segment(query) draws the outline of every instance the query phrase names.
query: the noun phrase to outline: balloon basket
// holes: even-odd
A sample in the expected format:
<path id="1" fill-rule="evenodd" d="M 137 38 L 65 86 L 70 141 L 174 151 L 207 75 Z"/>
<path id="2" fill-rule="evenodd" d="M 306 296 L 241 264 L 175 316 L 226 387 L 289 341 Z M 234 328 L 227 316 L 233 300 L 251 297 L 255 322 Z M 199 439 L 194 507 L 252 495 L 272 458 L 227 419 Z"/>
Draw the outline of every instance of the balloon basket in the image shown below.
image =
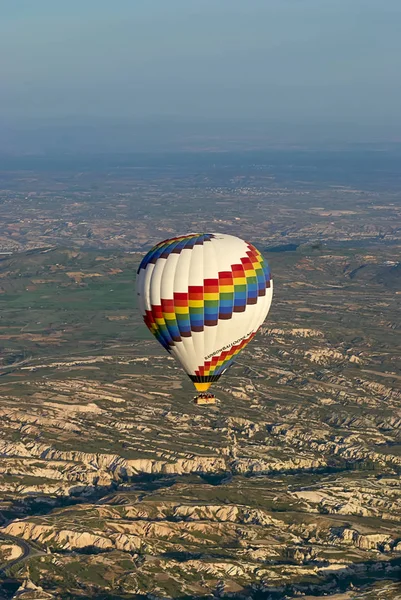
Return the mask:
<path id="1" fill-rule="evenodd" d="M 202 393 L 194 397 L 194 404 L 199 405 L 215 405 L 216 403 L 216 398 L 213 394 L 207 393 Z"/>

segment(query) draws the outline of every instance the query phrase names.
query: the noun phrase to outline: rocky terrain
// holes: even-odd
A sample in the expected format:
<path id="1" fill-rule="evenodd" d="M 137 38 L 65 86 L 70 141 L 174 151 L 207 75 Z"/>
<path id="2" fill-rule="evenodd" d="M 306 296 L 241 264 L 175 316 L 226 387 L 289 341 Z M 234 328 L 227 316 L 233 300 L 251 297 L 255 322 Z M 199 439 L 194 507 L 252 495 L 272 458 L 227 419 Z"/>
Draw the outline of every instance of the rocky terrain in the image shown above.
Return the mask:
<path id="1" fill-rule="evenodd" d="M 271 207 L 283 199 L 276 221 L 284 235 L 267 228 L 266 221 L 248 220 L 262 249 L 297 238 L 293 251 L 266 251 L 275 279 L 275 300 L 270 316 L 251 346 L 239 356 L 237 363 L 214 387 L 219 404 L 203 408 L 192 403 L 193 385 L 141 324 L 134 303 L 135 270 L 141 255 L 138 247 L 165 230 L 151 229 L 130 252 L 110 235 L 103 245 L 90 235 L 88 245 L 76 243 L 83 230 L 71 226 L 64 247 L 58 246 L 62 229 L 50 229 L 34 249 L 26 251 L 33 229 L 21 236 L 5 233 L 18 243 L 12 255 L 2 255 L 0 263 L 0 419 L 0 597 L 31 599 L 214 598 L 281 600 L 286 598 L 401 599 L 401 453 L 400 278 L 397 257 L 401 255 L 400 222 L 396 191 L 387 189 L 379 203 L 380 190 L 327 191 L 319 204 L 309 203 L 317 188 L 298 186 L 297 197 L 309 206 L 307 219 L 292 227 L 295 212 L 276 188 L 270 188 L 253 174 L 242 183 L 208 181 L 206 187 L 225 202 L 231 197 L 233 215 L 238 197 L 258 198 Z M 40 203 L 34 201 L 31 216 L 36 227 L 44 227 L 35 213 Z M 322 244 L 313 241 L 317 231 L 330 237 Z M 191 229 L 212 225 L 194 217 Z M 87 219 L 94 227 L 105 206 Z M 236 222 L 217 226 L 238 233 Z M 21 198 L 29 183 L 24 177 L 19 183 Z M 373 210 L 377 226 L 369 225 Z M 385 214 L 393 215 L 384 227 Z"/>

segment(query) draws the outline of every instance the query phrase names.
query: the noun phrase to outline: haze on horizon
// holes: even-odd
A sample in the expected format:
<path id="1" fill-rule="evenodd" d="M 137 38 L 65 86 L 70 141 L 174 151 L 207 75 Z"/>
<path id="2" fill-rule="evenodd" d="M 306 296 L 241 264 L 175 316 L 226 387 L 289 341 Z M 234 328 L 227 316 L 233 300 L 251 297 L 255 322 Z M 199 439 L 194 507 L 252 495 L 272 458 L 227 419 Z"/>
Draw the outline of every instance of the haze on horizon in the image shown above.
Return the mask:
<path id="1" fill-rule="evenodd" d="M 323 140 L 401 142 L 401 35 L 401 5 L 399 0 L 255 0 L 151 0 L 121 0 L 113 4 L 106 0 L 71 0 L 67 3 L 56 3 L 52 0 L 15 0 L 2 3 L 0 10 L 0 75 L 2 83 L 0 98 L 0 130 L 4 135 L 0 150 L 18 134 L 21 144 L 26 135 L 52 138 L 48 131 L 68 131 L 70 127 L 94 131 L 113 132 L 126 148 L 130 125 L 144 138 L 161 139 L 175 129 L 195 135 L 256 136 L 259 129 L 274 141 Z M 81 131 L 75 142 L 85 138 Z"/>

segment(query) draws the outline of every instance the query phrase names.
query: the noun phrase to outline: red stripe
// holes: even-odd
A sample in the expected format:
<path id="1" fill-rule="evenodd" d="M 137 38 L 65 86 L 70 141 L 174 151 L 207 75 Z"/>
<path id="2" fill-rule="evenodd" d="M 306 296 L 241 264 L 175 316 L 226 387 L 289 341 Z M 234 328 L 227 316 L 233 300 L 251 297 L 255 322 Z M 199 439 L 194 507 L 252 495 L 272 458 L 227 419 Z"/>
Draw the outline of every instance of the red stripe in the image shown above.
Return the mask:
<path id="1" fill-rule="evenodd" d="M 152 313 L 155 318 L 162 318 L 163 316 L 162 307 L 160 306 L 152 306 Z"/>
<path id="2" fill-rule="evenodd" d="M 188 299 L 182 299 L 184 300 L 176 299 L 174 301 L 174 306 L 177 307 L 188 307 Z"/>
<path id="3" fill-rule="evenodd" d="M 161 303 L 161 304 L 163 312 L 170 312 L 170 310 L 174 311 L 174 300 L 163 300 L 162 298 Z"/>
<path id="4" fill-rule="evenodd" d="M 241 261 L 245 268 L 246 266 L 247 265 L 252 265 L 251 260 L 247 257 L 245 258 L 241 258 Z"/>
<path id="5" fill-rule="evenodd" d="M 241 264 L 234 264 L 236 265 L 232 265 L 232 272 L 234 273 L 238 271 L 241 272 L 243 271 L 243 265 Z"/>
<path id="6" fill-rule="evenodd" d="M 251 249 L 246 252 L 246 253 L 248 257 L 257 258 L 257 255 L 255 251 Z"/>
<path id="7" fill-rule="evenodd" d="M 151 324 L 155 323 L 154 322 L 154 318 L 151 312 L 151 311 L 146 310 L 145 322 Z"/>

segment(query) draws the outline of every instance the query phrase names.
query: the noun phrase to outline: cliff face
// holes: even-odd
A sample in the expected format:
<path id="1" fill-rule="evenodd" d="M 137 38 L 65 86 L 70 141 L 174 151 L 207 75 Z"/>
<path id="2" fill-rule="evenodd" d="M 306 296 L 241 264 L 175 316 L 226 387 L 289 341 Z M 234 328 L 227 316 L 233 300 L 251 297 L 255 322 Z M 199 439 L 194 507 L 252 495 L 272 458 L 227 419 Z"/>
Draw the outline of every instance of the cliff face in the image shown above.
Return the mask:
<path id="1" fill-rule="evenodd" d="M 181 540 L 183 547 L 193 544 L 207 548 L 212 539 L 219 538 L 229 540 L 237 539 L 240 533 L 240 548 L 248 554 L 259 546 L 264 549 L 259 557 L 263 562 L 268 556 L 270 551 L 275 555 L 288 552 L 287 544 L 302 539 L 305 544 L 314 544 L 314 559 L 319 546 L 350 546 L 362 550 L 375 550 L 385 553 L 399 552 L 400 548 L 397 538 L 401 523 L 394 525 L 394 534 L 362 532 L 352 528 L 338 528 L 332 519 L 319 518 L 320 526 L 310 520 L 301 525 L 287 518 L 283 521 L 267 511 L 241 505 L 179 504 L 172 502 L 145 501 L 137 505 L 126 503 L 122 506 L 90 505 L 60 510 L 51 518 L 17 520 L 2 529 L 6 534 L 39 543 L 46 548 L 73 551 L 92 547 L 102 550 L 116 549 L 125 552 L 136 552 L 146 545 L 148 550 L 153 546 L 153 553 L 159 553 L 161 546 L 175 540 Z M 262 540 L 272 539 L 270 550 Z M 299 559 L 302 548 L 296 551 Z M 124 496 L 128 502 L 129 494 Z M 258 558 L 257 552 L 253 558 Z"/>
<path id="2" fill-rule="evenodd" d="M 185 483 L 154 494 L 160 498 L 152 500 L 152 494 L 138 502 L 138 492 L 125 490 L 109 496 L 106 503 L 80 505 L 55 511 L 50 516 L 27 518 L 10 523 L 2 531 L 40 546 L 47 551 L 43 569 L 54 568 L 54 563 L 68 569 L 77 562 L 108 570 L 111 563 L 118 566 L 123 555 L 136 566 L 125 580 L 124 587 L 132 593 L 139 593 L 145 580 L 151 586 L 155 571 L 163 575 L 160 581 L 167 581 L 172 573 L 184 590 L 193 592 L 198 583 L 213 591 L 216 578 L 224 581 L 225 590 L 273 590 L 269 586 L 288 584 L 307 578 L 318 581 L 335 574 L 336 578 L 365 577 L 375 568 L 390 576 L 398 572 L 392 561 L 401 556 L 401 546 L 398 540 L 401 532 L 401 521 L 394 523 L 392 533 L 377 533 L 358 517 L 348 516 L 353 527 L 339 527 L 339 520 L 315 512 L 299 520 L 299 512 L 273 512 L 243 504 L 195 503 L 197 490 Z M 243 479 L 243 486 L 248 488 L 244 496 L 257 490 L 262 493 L 265 486 L 256 480 L 249 486 Z M 224 495 L 238 494 L 238 488 L 232 481 L 224 486 Z M 170 500 L 177 495 L 193 496 L 191 502 L 183 503 Z M 308 589 L 300 583 L 299 587 L 295 584 L 294 591 Z M 210 485 L 208 493 L 214 493 Z"/>
<path id="3" fill-rule="evenodd" d="M 23 581 L 23 582 L 14 595 L 12 599 L 33 600 L 50 600 L 56 597 L 51 594 L 46 592 L 45 592 L 41 586 L 36 585 L 28 578 Z"/>
<path id="4" fill-rule="evenodd" d="M 240 458 L 232 460 L 224 448 L 215 450 L 217 456 L 189 456 L 185 458 L 172 458 L 168 460 L 136 459 L 126 459 L 114 454 L 87 453 L 78 451 L 63 451 L 41 444 L 4 443 L 0 447 L 1 456 L 10 460 L 5 461 L 5 471 L 13 474 L 22 473 L 45 479 L 61 481 L 57 489 L 62 489 L 64 481 L 78 482 L 89 485 L 109 485 L 114 481 L 122 480 L 140 474 L 164 474 L 219 473 L 230 472 L 243 474 L 264 473 L 318 468 L 327 465 L 324 459 L 305 457 L 292 457 L 285 460 L 273 457 L 264 459 Z M 15 456 L 31 459 L 37 458 L 44 462 L 32 460 L 18 460 Z M 66 487 L 66 493 L 70 492 L 72 487 Z"/>

